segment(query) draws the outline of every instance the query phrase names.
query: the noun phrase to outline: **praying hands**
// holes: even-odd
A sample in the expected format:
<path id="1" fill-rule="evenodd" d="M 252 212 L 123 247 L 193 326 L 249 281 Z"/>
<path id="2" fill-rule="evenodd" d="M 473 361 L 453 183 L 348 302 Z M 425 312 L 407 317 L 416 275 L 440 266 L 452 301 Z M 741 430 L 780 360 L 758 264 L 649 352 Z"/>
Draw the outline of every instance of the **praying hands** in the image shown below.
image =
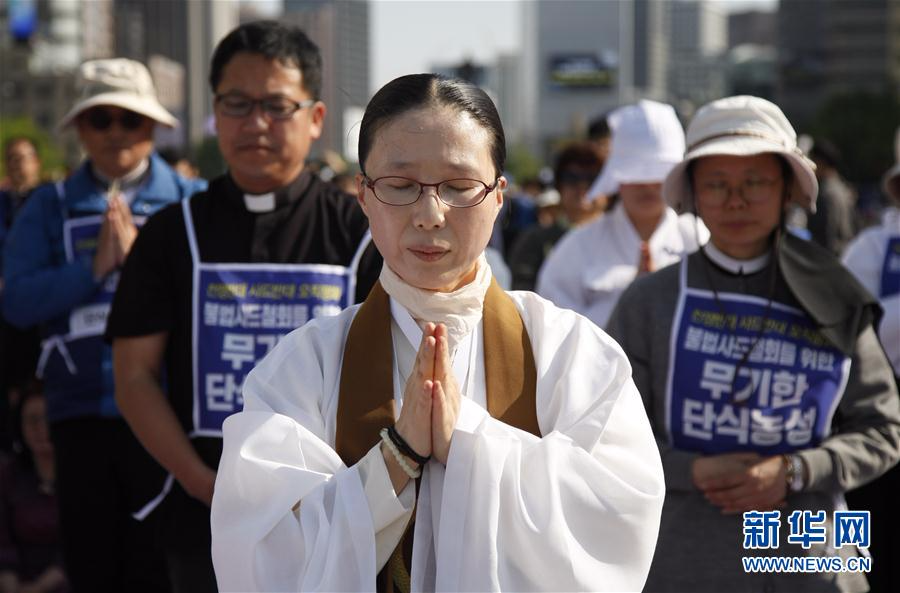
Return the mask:
<path id="1" fill-rule="evenodd" d="M 116 193 L 110 196 L 108 208 L 104 216 L 98 239 L 97 250 L 93 262 L 93 272 L 95 280 L 99 281 L 116 269 L 122 266 L 137 236 L 137 228 L 134 223 L 129 208 L 122 199 L 120 194 Z"/>
<path id="2" fill-rule="evenodd" d="M 771 510 L 785 506 L 785 498 L 787 494 L 783 457 L 779 455 L 764 457 L 752 452 L 738 452 L 698 458 L 693 465 L 693 482 L 701 490 L 708 501 L 722 509 L 723 514 L 733 514 L 751 510 Z"/>
<path id="3" fill-rule="evenodd" d="M 395 426 L 397 432 L 416 453 L 424 457 L 432 456 L 446 466 L 452 437 L 460 407 L 459 389 L 452 371 L 446 326 L 442 324 L 427 323 L 423 329 L 423 334 L 413 370 L 405 386 L 402 409 Z M 395 488 L 402 488 L 408 479 L 390 452 L 382 450 Z M 415 462 L 410 459 L 409 463 L 414 466 Z"/>

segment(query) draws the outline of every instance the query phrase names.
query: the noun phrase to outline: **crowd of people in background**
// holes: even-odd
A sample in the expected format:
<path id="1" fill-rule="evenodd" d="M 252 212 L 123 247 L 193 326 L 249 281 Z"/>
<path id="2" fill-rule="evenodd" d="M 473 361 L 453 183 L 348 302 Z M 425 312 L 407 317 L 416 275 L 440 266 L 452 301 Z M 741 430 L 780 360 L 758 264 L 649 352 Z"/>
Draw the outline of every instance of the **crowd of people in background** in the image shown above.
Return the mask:
<path id="1" fill-rule="evenodd" d="M 206 182 L 182 150 L 154 146 L 154 128 L 179 123 L 159 102 L 147 67 L 130 59 L 92 60 L 81 65 L 73 107 L 58 126 L 76 132 L 86 159 L 63 180 L 43 177 L 38 143 L 27 137 L 10 137 L 2 147 L 5 173 L 0 196 L 0 592 L 216 591 L 210 513 L 223 446 L 222 424 L 243 407 L 241 386 L 251 369 L 291 330 L 364 301 L 383 270 L 362 205 L 367 191 L 385 187 L 333 155 L 311 160 L 328 109 L 320 97 L 322 66 L 318 48 L 298 29 L 269 21 L 243 24 L 219 42 L 209 67 L 219 147 L 228 169 Z M 485 252 L 489 271 L 504 290 L 535 292 L 558 307 L 575 311 L 616 340 L 627 357 L 662 459 L 667 491 L 658 545 L 645 590 L 784 590 L 895 591 L 900 589 L 900 515 L 893 501 L 900 493 L 900 232 L 900 129 L 896 141 L 896 164 L 884 173 L 881 221 L 858 211 L 854 186 L 841 175 L 841 150 L 827 139 L 798 136 L 778 106 L 757 97 L 730 97 L 705 105 L 683 126 L 673 106 L 645 99 L 598 116 L 585 137 L 562 143 L 541 176 L 522 180 L 498 170 L 506 186 Z M 867 581 L 859 574 L 764 577 L 739 570 L 742 511 L 838 510 L 847 498 L 850 508 L 871 510 L 873 567 Z M 770 329 L 780 323 L 805 328 L 793 342 Z M 420 180 L 420 198 L 432 182 L 436 193 L 450 190 L 437 178 Z M 826 545 L 802 553 L 833 555 Z M 759 323 L 741 328 L 742 315 Z"/>

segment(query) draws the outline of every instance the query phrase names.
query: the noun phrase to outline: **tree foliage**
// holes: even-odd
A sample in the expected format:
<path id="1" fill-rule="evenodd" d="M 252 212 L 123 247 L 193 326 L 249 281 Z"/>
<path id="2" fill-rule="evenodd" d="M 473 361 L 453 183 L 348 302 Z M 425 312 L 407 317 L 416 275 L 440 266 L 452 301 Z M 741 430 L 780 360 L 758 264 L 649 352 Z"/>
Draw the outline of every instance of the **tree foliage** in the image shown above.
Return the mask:
<path id="1" fill-rule="evenodd" d="M 536 178 L 542 167 L 541 161 L 524 145 L 520 144 L 516 144 L 509 148 L 506 162 L 506 170 L 513 175 L 513 178 L 518 182 L 531 178 Z"/>
<path id="2" fill-rule="evenodd" d="M 894 140 L 896 131 L 900 125 L 900 98 L 890 93 L 877 94 L 864 92 L 854 92 L 831 96 L 822 106 L 812 121 L 809 131 L 814 137 L 827 138 L 840 148 L 843 162 L 839 168 L 848 180 L 858 183 L 875 183 L 894 162 Z"/>

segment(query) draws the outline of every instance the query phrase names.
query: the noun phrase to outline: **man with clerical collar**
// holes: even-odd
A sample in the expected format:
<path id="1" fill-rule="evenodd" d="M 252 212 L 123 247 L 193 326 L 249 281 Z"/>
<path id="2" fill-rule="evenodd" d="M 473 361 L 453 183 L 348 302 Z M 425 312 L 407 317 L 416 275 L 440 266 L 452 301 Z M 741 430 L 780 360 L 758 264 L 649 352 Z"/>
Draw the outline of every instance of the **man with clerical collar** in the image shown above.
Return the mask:
<path id="1" fill-rule="evenodd" d="M 210 557 L 209 507 L 222 448 L 221 427 L 225 417 L 242 409 L 241 386 L 245 376 L 282 336 L 314 317 L 335 314 L 348 305 L 364 300 L 380 271 L 381 257 L 370 243 L 367 220 L 354 198 L 319 179 L 304 166 L 312 143 L 320 136 L 327 107 L 320 99 L 322 61 L 318 49 L 300 29 L 269 21 L 243 24 L 221 40 L 213 55 L 210 75 L 219 145 L 229 171 L 210 183 L 209 190 L 159 213 L 147 222 L 125 266 L 106 332 L 112 343 L 118 402 L 135 434 L 171 475 L 161 513 L 170 575 L 176 591 L 214 591 L 217 587 Z"/>
<path id="2" fill-rule="evenodd" d="M 64 557 L 72 591 L 160 591 L 168 588 L 163 556 L 154 545 L 155 527 L 141 522 L 165 478 L 165 472 L 143 449 L 121 417 L 115 403 L 111 353 L 102 336 L 121 267 L 146 216 L 205 187 L 205 182 L 183 180 L 154 151 L 153 134 L 156 124 L 174 128 L 178 121 L 159 103 L 150 73 L 143 64 L 127 59 L 103 59 L 82 63 L 76 81 L 77 101 L 60 123 L 60 128 L 74 127 L 88 159 L 66 180 L 37 187 L 17 215 L 5 246 L 3 311 L 8 321 L 22 328 L 40 324 L 43 342 L 37 370 L 44 382 L 55 461 Z"/>

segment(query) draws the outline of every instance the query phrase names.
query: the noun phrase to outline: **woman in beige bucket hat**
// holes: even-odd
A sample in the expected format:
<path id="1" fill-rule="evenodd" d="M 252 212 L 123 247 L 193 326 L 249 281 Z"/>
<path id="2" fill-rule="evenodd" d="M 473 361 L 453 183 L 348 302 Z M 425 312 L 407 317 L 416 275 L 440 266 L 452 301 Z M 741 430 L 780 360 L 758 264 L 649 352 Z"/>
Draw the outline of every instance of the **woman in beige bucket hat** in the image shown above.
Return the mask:
<path id="1" fill-rule="evenodd" d="M 890 367 L 872 327 L 878 316 L 878 305 L 828 251 L 785 232 L 784 211 L 791 201 L 813 210 L 817 189 L 813 165 L 797 146 L 794 130 L 778 106 L 758 97 L 738 96 L 717 100 L 699 109 L 687 130 L 685 158 L 667 176 L 662 192 L 669 203 L 697 213 L 710 230 L 710 243 L 678 264 L 636 280 L 622 296 L 607 328 L 628 355 L 656 435 L 666 475 L 667 491 L 658 544 L 645 591 L 812 591 L 817 590 L 866 591 L 867 584 L 858 562 L 868 545 L 862 528 L 848 542 L 845 518 L 834 513 L 842 507 L 843 493 L 879 476 L 897 461 L 900 444 L 900 403 Z M 834 562 L 822 572 L 789 572 L 749 566 L 756 559 L 772 556 L 802 561 L 824 556 Z"/>
<path id="2" fill-rule="evenodd" d="M 19 213 L 5 243 L 4 264 L 3 314 L 9 322 L 20 327 L 39 326 L 43 343 L 37 371 L 44 381 L 48 420 L 55 453 L 55 482 L 58 494 L 62 550 L 71 591 L 163 591 L 170 587 L 164 559 L 155 539 L 157 494 L 166 482 L 166 474 L 137 441 L 116 407 L 111 352 L 103 336 L 122 266 L 146 217 L 207 187 L 204 181 L 183 179 L 154 152 L 153 134 L 156 124 L 173 127 L 178 121 L 158 102 L 151 76 L 145 65 L 127 58 L 90 60 L 78 67 L 72 108 L 60 122 L 60 128 L 74 127 L 86 159 L 67 179 L 37 187 Z"/>

